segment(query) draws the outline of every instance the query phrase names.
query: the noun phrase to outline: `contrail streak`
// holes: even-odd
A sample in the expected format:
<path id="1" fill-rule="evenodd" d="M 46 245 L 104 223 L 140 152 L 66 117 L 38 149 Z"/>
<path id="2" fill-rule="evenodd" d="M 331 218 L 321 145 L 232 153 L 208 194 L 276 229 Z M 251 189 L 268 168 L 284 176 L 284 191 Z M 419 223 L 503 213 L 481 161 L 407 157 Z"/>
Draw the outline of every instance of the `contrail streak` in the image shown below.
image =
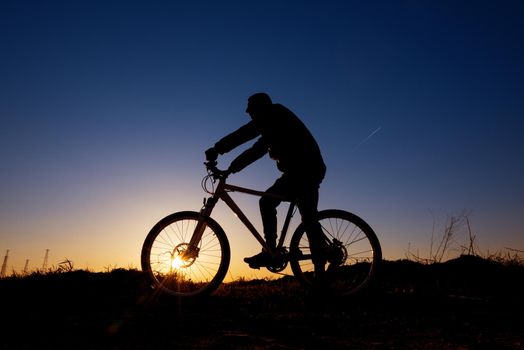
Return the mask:
<path id="1" fill-rule="evenodd" d="M 372 137 L 378 132 L 381 130 L 381 126 L 380 126 L 377 128 L 372 132 L 358 144 L 355 148 L 356 149 L 358 148 Z"/>
<path id="2" fill-rule="evenodd" d="M 368 140 L 378 132 L 381 128 L 381 126 L 378 127 L 378 128 L 371 133 L 368 137 L 363 140 L 363 142 L 364 142 Z"/>

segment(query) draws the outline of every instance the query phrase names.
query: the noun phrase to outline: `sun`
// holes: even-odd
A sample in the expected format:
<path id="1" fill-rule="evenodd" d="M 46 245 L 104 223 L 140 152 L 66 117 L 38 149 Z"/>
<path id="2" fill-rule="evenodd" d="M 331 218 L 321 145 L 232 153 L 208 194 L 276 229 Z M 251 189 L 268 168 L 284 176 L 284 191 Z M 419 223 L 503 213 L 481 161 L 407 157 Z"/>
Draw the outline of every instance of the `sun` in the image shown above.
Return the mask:
<path id="1" fill-rule="evenodd" d="M 172 259 L 171 260 L 171 267 L 174 269 L 180 269 L 184 266 L 185 262 L 183 260 L 180 256 L 177 256 Z"/>

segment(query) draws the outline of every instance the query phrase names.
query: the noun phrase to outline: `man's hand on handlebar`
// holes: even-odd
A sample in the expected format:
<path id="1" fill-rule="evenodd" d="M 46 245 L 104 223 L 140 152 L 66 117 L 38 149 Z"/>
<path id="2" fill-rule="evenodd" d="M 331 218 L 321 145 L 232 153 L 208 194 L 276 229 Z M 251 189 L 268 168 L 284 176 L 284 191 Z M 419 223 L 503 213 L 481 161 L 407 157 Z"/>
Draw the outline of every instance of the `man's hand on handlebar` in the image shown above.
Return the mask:
<path id="1" fill-rule="evenodd" d="M 221 170 L 217 168 L 217 162 L 215 161 L 208 161 L 203 164 L 205 164 L 207 169 L 211 176 L 215 179 L 227 178 L 230 174 L 231 172 L 228 170 Z"/>
<path id="2" fill-rule="evenodd" d="M 212 147 L 205 151 L 206 159 L 207 161 L 211 162 L 216 161 L 218 157 L 218 153 L 214 147 Z"/>
<path id="3" fill-rule="evenodd" d="M 212 147 L 205 151 L 206 159 L 207 160 L 204 164 L 206 165 L 206 167 L 211 174 L 215 179 L 220 178 L 227 178 L 231 172 L 232 171 L 226 170 L 221 170 L 217 168 L 217 164 L 218 152 Z"/>

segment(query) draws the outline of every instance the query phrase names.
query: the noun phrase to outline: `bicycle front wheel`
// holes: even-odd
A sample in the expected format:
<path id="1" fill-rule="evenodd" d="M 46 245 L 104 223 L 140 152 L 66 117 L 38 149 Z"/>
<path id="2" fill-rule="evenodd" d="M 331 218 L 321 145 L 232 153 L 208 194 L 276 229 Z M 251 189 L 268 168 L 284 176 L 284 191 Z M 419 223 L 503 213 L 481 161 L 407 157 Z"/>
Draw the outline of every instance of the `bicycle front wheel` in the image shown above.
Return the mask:
<path id="1" fill-rule="evenodd" d="M 327 267 L 325 282 L 326 288 L 339 295 L 353 295 L 362 291 L 372 280 L 382 259 L 381 247 L 379 241 L 371 227 L 361 218 L 351 213 L 340 210 L 324 210 L 319 213 L 319 221 L 328 244 Z M 312 284 L 314 277 L 314 268 L 309 241 L 302 224 L 297 227 L 290 244 L 290 263 L 293 273 L 304 286 L 308 287 Z"/>
<path id="2" fill-rule="evenodd" d="M 147 274 L 154 287 L 158 288 L 162 291 L 175 296 L 194 296 L 212 293 L 220 284 L 228 271 L 230 259 L 230 249 L 228 240 L 223 230 L 217 222 L 208 217 L 201 217 L 198 212 L 177 212 L 164 218 L 153 227 L 147 236 L 143 245 L 141 255 L 142 270 Z M 191 237 L 199 220 L 203 220 L 205 228 L 196 254 L 187 254 Z"/>

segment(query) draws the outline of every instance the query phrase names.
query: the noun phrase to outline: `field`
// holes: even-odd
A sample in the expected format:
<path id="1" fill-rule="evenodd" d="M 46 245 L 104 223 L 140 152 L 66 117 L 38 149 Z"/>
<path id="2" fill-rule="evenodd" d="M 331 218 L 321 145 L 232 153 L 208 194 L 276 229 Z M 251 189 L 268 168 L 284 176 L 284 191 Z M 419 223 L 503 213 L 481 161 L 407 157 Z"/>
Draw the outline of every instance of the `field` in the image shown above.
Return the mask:
<path id="1" fill-rule="evenodd" d="M 213 296 L 199 299 L 183 300 L 159 295 L 151 289 L 140 271 L 118 269 L 107 273 L 76 271 L 61 273 L 34 274 L 24 277 L 11 277 L 0 280 L 0 312 L 2 320 L 0 331 L 0 349 L 297 349 L 524 349 L 524 266 L 516 264 L 509 265 L 469 256 L 464 256 L 446 263 L 425 265 L 409 261 L 385 262 L 376 284 L 364 295 L 355 298 L 320 300 L 310 297 L 290 276 L 275 280 L 239 281 L 223 285 Z"/>

